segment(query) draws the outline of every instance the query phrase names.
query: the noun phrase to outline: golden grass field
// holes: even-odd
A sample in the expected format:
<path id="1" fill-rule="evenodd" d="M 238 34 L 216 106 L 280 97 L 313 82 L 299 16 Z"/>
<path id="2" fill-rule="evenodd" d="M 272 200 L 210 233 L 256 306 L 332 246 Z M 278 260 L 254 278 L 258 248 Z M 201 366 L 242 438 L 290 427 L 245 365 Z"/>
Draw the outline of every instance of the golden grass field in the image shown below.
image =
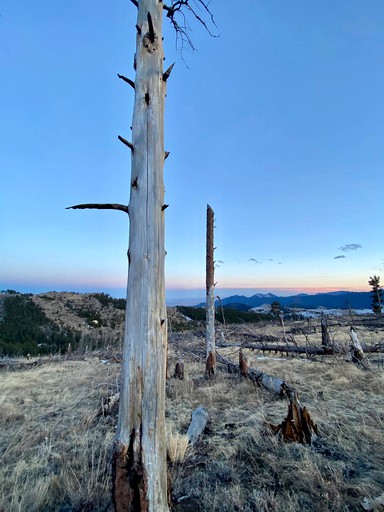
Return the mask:
<path id="1" fill-rule="evenodd" d="M 365 368 L 349 363 L 343 355 L 310 359 L 276 356 L 258 358 L 261 354 L 247 353 L 250 366 L 282 378 L 296 389 L 318 427 L 320 435 L 311 446 L 285 443 L 270 433 L 269 422 L 280 423 L 287 414 L 287 400 L 276 397 L 236 374 L 229 374 L 224 365 L 219 365 L 215 377 L 209 381 L 204 378 L 204 338 L 200 332 L 170 335 L 169 375 L 178 357 L 183 357 L 186 367 L 186 379 L 181 381 L 170 378 L 167 383 L 167 409 L 166 414 L 173 502 L 173 510 L 180 512 L 333 511 L 360 511 L 364 500 L 373 500 L 384 493 L 384 447 L 383 366 L 374 362 L 379 354 L 372 355 Z M 121 367 L 119 363 L 104 363 L 97 353 L 70 358 L 56 357 L 42 365 L 16 371 L 4 370 L 0 371 L 0 512 L 61 511 L 112 511 L 111 494 L 111 459 L 116 415 L 98 415 L 102 399 L 117 392 Z M 208 411 L 210 420 L 207 429 L 194 447 L 187 447 L 185 437 L 192 411 L 200 404 Z M 383 342 L 383 328 L 367 331 L 357 328 L 362 343 Z M 336 325 L 332 330 L 335 342 L 348 346 L 348 326 Z M 265 325 L 246 329 L 277 334 L 280 327 Z M 218 351 L 236 362 L 238 348 L 234 346 Z M 240 334 L 227 325 L 226 340 L 235 344 Z M 377 503 L 372 509 L 381 510 Z"/>

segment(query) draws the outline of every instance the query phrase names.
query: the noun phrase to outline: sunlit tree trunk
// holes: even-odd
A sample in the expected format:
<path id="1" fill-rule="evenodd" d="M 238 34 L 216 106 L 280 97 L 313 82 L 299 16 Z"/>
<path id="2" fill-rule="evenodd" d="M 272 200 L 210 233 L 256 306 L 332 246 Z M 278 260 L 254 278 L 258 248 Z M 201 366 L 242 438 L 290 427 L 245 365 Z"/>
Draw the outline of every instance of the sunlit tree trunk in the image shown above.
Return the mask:
<path id="1" fill-rule="evenodd" d="M 129 264 L 123 364 L 118 424 L 115 444 L 114 467 L 114 498 L 116 511 L 137 511 L 160 512 L 168 511 L 165 421 L 165 395 L 167 332 L 164 274 L 164 189 L 163 178 L 164 152 L 163 117 L 165 92 L 165 81 L 163 74 L 162 19 L 163 4 L 157 0 L 139 0 L 138 7 L 136 52 L 135 59 L 136 78 L 134 83 L 135 98 L 132 128 L 132 142 L 119 138 L 131 148 L 132 156 L 130 199 L 128 209 L 130 224 L 128 259 Z"/>

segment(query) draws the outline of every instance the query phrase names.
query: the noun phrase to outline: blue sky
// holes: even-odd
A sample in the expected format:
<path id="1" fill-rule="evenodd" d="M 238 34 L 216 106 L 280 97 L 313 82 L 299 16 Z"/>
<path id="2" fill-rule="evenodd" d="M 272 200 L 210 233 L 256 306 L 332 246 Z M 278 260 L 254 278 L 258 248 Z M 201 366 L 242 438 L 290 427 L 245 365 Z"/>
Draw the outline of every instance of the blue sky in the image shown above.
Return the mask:
<path id="1" fill-rule="evenodd" d="M 166 148 L 171 154 L 165 163 L 166 217 L 166 279 L 169 297 L 201 296 L 205 284 L 205 219 L 207 202 L 217 215 L 215 235 L 218 293 L 224 296 L 235 290 L 284 292 L 340 289 L 368 290 L 369 275 L 380 274 L 384 266 L 383 240 L 381 230 L 383 215 L 382 187 L 384 164 L 384 3 L 380 0 L 292 0 L 243 0 L 237 3 L 215 0 L 210 3 L 216 20 L 218 38 L 213 38 L 191 21 L 192 37 L 198 52 L 177 53 L 174 34 L 164 19 L 165 67 L 177 62 L 168 84 L 165 121 Z M 134 92 L 116 76 L 118 72 L 134 78 L 132 66 L 135 41 L 135 9 L 130 1 L 71 0 L 61 3 L 44 0 L 3 0 L 0 9 L 1 110 L 0 115 L 0 287 L 28 291 L 66 290 L 87 291 L 105 290 L 122 295 L 126 283 L 127 267 L 128 220 L 121 212 L 64 210 L 67 206 L 87 202 L 129 202 L 130 153 L 117 139 L 118 134 L 129 138 Z"/>

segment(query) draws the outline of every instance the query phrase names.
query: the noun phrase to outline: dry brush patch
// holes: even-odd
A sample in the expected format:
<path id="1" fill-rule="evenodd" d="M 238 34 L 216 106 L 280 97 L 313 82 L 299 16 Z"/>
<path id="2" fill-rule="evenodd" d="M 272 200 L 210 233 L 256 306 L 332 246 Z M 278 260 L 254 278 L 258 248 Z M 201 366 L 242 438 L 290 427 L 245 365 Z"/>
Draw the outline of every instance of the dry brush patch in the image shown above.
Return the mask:
<path id="1" fill-rule="evenodd" d="M 372 500 L 383 492 L 384 457 L 383 438 L 384 412 L 382 404 L 384 379 L 382 369 L 372 368 L 368 371 L 334 357 L 318 362 L 297 358 L 257 359 L 256 354 L 247 352 L 249 366 L 280 377 L 296 389 L 318 427 L 320 436 L 313 440 L 312 446 L 284 443 L 270 432 L 269 423 L 280 423 L 287 415 L 287 401 L 279 399 L 240 376 L 220 369 L 213 379 L 205 379 L 204 340 L 187 335 L 170 349 L 170 371 L 182 356 L 185 363 L 185 380 L 169 379 L 167 383 L 167 406 L 168 452 L 175 512 L 272 511 L 335 511 L 360 510 L 360 503 L 366 497 Z M 96 357 L 81 361 L 69 360 L 20 371 L 0 373 L 0 511 L 111 511 L 111 455 L 116 417 L 98 415 L 103 398 L 114 395 L 118 388 L 120 364 L 102 364 Z M 186 446 L 185 437 L 192 413 L 200 404 L 208 411 L 210 420 L 205 432 L 195 446 Z M 225 349 L 225 353 L 236 362 L 238 357 L 236 350 Z M 194 357 L 182 354 L 183 348 L 193 350 Z M 199 345 L 203 356 L 199 360 Z"/>
<path id="2" fill-rule="evenodd" d="M 43 511 L 107 510 L 110 505 L 110 453 L 113 437 L 113 426 L 108 418 L 95 419 L 101 395 L 110 393 L 116 383 L 118 365 L 104 366 L 96 359 L 82 361 L 67 361 L 60 364 L 49 364 L 26 371 L 0 373 L 0 384 L 2 400 L 0 446 L 0 510 L 13 511 Z"/>

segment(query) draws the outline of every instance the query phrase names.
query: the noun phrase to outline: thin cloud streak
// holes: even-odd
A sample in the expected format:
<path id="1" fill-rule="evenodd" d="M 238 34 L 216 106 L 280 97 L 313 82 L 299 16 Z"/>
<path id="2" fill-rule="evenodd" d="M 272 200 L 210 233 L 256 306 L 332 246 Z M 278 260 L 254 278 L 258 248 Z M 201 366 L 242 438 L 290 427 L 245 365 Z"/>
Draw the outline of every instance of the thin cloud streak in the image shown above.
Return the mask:
<path id="1" fill-rule="evenodd" d="M 353 243 L 351 244 L 347 244 L 340 247 L 339 248 L 342 252 L 346 252 L 358 250 L 358 249 L 362 248 L 362 246 L 361 244 Z"/>

